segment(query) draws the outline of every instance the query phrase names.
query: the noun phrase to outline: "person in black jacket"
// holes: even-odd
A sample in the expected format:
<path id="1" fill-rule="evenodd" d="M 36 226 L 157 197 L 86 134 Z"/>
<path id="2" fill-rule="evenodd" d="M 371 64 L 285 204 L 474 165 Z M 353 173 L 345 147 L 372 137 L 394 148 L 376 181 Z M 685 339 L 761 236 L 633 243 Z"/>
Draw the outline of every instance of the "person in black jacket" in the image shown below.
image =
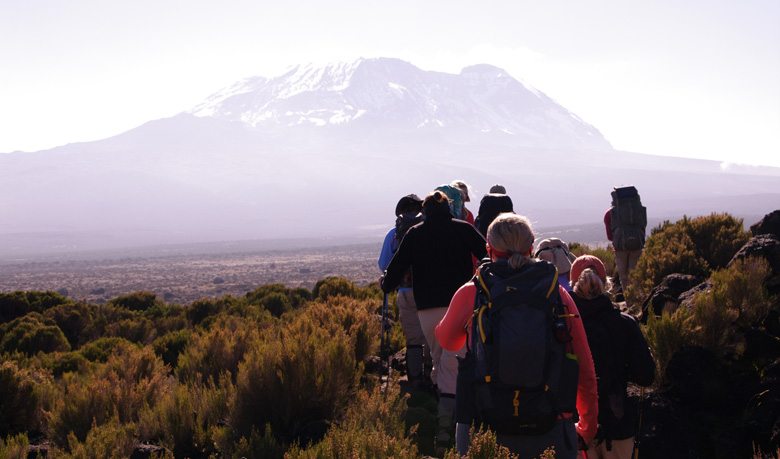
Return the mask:
<path id="1" fill-rule="evenodd" d="M 597 257 L 586 255 L 576 258 L 571 267 L 572 297 L 576 303 L 583 321 L 594 363 L 598 382 L 599 410 L 599 428 L 595 439 L 588 447 L 588 458 L 593 459 L 631 459 L 638 414 L 635 400 L 628 399 L 626 389 L 629 381 L 645 387 L 652 384 L 655 374 L 655 363 L 646 341 L 635 319 L 619 310 L 606 294 L 608 284 L 605 267 Z"/>
<path id="2" fill-rule="evenodd" d="M 389 293 L 398 286 L 410 267 L 413 274 L 413 294 L 424 335 L 430 348 L 433 365 L 431 377 L 439 392 L 439 431 L 436 439 L 440 446 L 447 447 L 451 444 L 457 371 L 456 353 L 442 349 L 435 337 L 435 327 L 443 317 L 455 292 L 474 275 L 472 255 L 481 260 L 486 254 L 486 241 L 470 223 L 452 218 L 450 213 L 448 197 L 439 190 L 428 195 L 423 202 L 424 221 L 408 230 L 390 263 L 381 283 L 382 290 Z"/>

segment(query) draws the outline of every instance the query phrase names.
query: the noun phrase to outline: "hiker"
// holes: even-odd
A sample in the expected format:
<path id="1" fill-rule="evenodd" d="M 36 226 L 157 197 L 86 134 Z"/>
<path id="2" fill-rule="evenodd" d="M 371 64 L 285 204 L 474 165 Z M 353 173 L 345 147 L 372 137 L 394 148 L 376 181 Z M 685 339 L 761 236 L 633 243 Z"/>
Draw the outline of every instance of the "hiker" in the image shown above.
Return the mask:
<path id="1" fill-rule="evenodd" d="M 463 219 L 473 225 L 475 224 L 475 219 L 473 213 L 465 207 L 465 203 L 470 202 L 470 188 L 464 181 L 460 180 L 454 180 L 450 185 L 457 188 L 461 191 L 463 203 L 464 203 L 463 210 Z"/>
<path id="2" fill-rule="evenodd" d="M 522 457 L 539 457 L 546 448 L 554 447 L 557 459 L 574 459 L 577 455 L 578 445 L 591 443 L 597 429 L 597 409 L 596 378 L 584 328 L 575 304 L 564 288 L 558 285 L 554 265 L 532 258 L 534 235 L 528 218 L 503 212 L 488 227 L 487 249 L 491 262 L 482 264 L 475 279 L 466 283 L 456 292 L 444 317 L 436 329 L 436 335 L 442 347 L 448 350 L 467 348 L 468 352 L 460 362 L 457 390 L 458 408 L 456 430 L 456 442 L 459 455 L 467 454 L 470 424 L 486 425 L 496 432 L 498 442 Z M 579 417 L 577 424 L 573 419 L 575 409 Z"/>
<path id="3" fill-rule="evenodd" d="M 390 263 L 380 285 L 388 293 L 399 285 L 407 271 L 411 268 L 413 275 L 413 294 L 421 326 L 431 353 L 433 364 L 431 379 L 437 385 L 439 396 L 437 446 L 447 448 L 451 445 L 457 369 L 458 364 L 454 352 L 443 351 L 435 338 L 434 329 L 444 315 L 455 291 L 473 275 L 472 255 L 482 259 L 486 253 L 485 241 L 472 225 L 452 217 L 448 198 L 441 190 L 428 194 L 423 203 L 424 222 L 408 230 Z"/>
<path id="4" fill-rule="evenodd" d="M 506 189 L 501 185 L 496 184 L 491 187 L 488 194 L 483 197 L 480 203 L 478 214 L 475 221 L 475 225 L 482 235 L 486 236 L 489 225 L 500 213 L 509 212 L 513 212 L 513 204 L 511 199 L 506 193 Z"/>
<path id="5" fill-rule="evenodd" d="M 435 188 L 435 191 L 439 191 L 445 194 L 449 201 L 450 212 L 453 217 L 465 221 L 465 216 L 463 200 L 463 194 L 459 188 L 445 184 Z"/>
<path id="6" fill-rule="evenodd" d="M 576 303 L 582 318 L 594 362 L 598 384 L 599 407 L 598 411 L 599 427 L 596 437 L 588 446 L 588 459 L 631 459 L 638 414 L 637 405 L 628 398 L 626 390 L 628 380 L 645 387 L 652 384 L 655 374 L 655 363 L 646 341 L 635 319 L 631 316 L 620 311 L 608 296 L 609 283 L 604 265 L 599 258 L 585 254 L 575 260 L 571 268 L 573 288 L 572 297 Z"/>
<path id="7" fill-rule="evenodd" d="M 558 269 L 558 280 L 560 285 L 564 287 L 567 291 L 571 292 L 571 285 L 569 281 L 569 273 L 572 263 L 576 257 L 569 250 L 568 244 L 558 238 L 544 238 L 538 245 L 534 257 L 550 262 Z"/>
<path id="8" fill-rule="evenodd" d="M 644 246 L 647 221 L 646 208 L 642 205 L 640 197 L 636 188 L 632 186 L 614 188 L 611 193 L 612 199 L 611 207 L 605 212 L 604 221 L 607 238 L 611 241 L 615 252 L 615 260 L 621 292 L 630 282 L 630 273 L 636 265 Z"/>
<path id="9" fill-rule="evenodd" d="M 427 345 L 419 320 L 412 291 L 412 279 L 411 272 L 407 270 L 399 285 L 396 302 L 398 309 L 399 318 L 406 342 L 406 361 L 408 381 L 413 386 L 425 385 L 427 378 L 425 368 L 427 363 L 430 367 L 430 349 Z M 379 270 L 384 273 L 388 266 L 393 255 L 397 250 L 405 234 L 409 228 L 422 221 L 422 200 L 414 193 L 401 198 L 398 202 L 395 209 L 396 220 L 395 226 L 390 229 L 385 237 L 378 261 Z"/>

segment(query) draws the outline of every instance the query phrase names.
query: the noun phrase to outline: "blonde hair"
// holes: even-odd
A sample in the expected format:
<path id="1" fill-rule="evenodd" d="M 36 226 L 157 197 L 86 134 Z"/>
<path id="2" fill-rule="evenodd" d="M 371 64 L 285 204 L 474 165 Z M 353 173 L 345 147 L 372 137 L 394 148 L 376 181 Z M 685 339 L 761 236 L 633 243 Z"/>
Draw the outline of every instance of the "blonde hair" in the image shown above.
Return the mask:
<path id="1" fill-rule="evenodd" d="M 603 294 L 607 291 L 607 287 L 593 268 L 586 268 L 580 275 L 576 281 L 572 280 L 574 282 L 573 289 L 576 294 L 581 297 L 587 299 L 593 299 Z"/>
<path id="2" fill-rule="evenodd" d="M 493 249 L 509 254 L 508 262 L 510 267 L 514 269 L 518 269 L 532 260 L 529 254 L 534 242 L 534 236 L 531 224 L 527 217 L 511 213 L 501 213 L 489 226 L 487 232 L 487 241 Z"/>

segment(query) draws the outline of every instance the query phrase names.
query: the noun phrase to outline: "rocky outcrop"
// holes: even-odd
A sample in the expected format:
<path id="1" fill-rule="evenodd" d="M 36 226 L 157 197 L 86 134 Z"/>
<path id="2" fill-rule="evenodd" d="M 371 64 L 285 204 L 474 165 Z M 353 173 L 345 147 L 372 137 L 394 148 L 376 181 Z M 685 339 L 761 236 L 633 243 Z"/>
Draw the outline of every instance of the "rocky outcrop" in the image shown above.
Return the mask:
<path id="1" fill-rule="evenodd" d="M 771 268 L 772 272 L 766 280 L 766 286 L 770 293 L 775 294 L 780 294 L 780 238 L 771 234 L 760 234 L 752 238 L 737 252 L 729 263 L 729 266 L 738 260 L 750 257 L 759 257 L 765 259 Z"/>
<path id="2" fill-rule="evenodd" d="M 771 234 L 776 238 L 780 239 L 780 210 L 776 210 L 766 215 L 758 222 L 750 227 L 752 234 L 756 236 L 763 234 Z"/>
<path id="3" fill-rule="evenodd" d="M 642 322 L 645 323 L 650 314 L 660 315 L 665 311 L 670 313 L 677 309 L 680 303 L 680 295 L 688 291 L 702 282 L 701 278 L 696 276 L 684 274 L 674 273 L 666 276 L 659 285 L 654 288 L 643 304 L 642 309 Z"/>

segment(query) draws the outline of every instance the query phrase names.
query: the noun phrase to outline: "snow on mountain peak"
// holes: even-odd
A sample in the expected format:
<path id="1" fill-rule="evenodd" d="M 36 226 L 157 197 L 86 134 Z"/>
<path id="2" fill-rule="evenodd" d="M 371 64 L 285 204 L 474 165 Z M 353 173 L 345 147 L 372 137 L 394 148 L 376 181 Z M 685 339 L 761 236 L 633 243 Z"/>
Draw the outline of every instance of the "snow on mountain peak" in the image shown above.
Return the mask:
<path id="1" fill-rule="evenodd" d="M 520 82 L 503 69 L 487 64 L 468 66 L 458 74 L 424 71 L 407 62 L 392 58 L 361 59 L 351 62 L 342 62 L 319 66 L 311 64 L 294 66 L 276 78 L 255 77 L 243 80 L 211 96 L 188 112 L 199 117 L 212 117 L 240 122 L 253 127 L 342 126 L 356 123 L 373 127 L 410 130 L 451 128 L 482 133 L 494 132 L 513 135 L 526 145 L 555 145 L 611 147 L 598 131 L 541 93 Z"/>

